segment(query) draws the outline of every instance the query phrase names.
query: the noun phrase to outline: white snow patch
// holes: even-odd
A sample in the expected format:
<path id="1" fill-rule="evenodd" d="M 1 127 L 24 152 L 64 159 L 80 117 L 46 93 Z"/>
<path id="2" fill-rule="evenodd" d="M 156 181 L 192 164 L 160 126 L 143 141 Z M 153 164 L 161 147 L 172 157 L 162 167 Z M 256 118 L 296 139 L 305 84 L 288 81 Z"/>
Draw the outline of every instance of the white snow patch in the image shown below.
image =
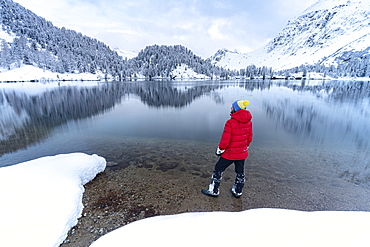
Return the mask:
<path id="1" fill-rule="evenodd" d="M 124 59 L 131 59 L 137 56 L 138 54 L 138 52 L 134 51 L 130 51 L 124 50 L 120 48 L 114 48 L 114 52 L 115 50 L 118 54 L 120 56 Z"/>
<path id="2" fill-rule="evenodd" d="M 63 154 L 55 156 L 45 157 L 22 163 L 13 166 L 0 168 L 0 196 L 1 200 L 0 207 L 0 246 L 8 247 L 19 246 L 33 246 L 44 247 L 59 246 L 66 237 L 69 230 L 77 224 L 77 220 L 81 215 L 83 207 L 82 202 L 82 197 L 84 190 L 83 185 L 90 181 L 99 173 L 105 170 L 106 164 L 105 159 L 96 155 L 90 155 L 79 153 L 72 154 Z"/>
<path id="3" fill-rule="evenodd" d="M 108 247 L 129 246 L 133 247 L 140 246 L 168 247 L 179 246 L 208 246 L 213 242 L 220 246 L 248 246 L 259 247 L 274 246 L 278 247 L 329 246 L 343 247 L 356 246 L 367 246 L 370 241 L 370 212 L 347 212 L 341 211 L 337 212 L 331 211 L 327 212 L 307 212 L 279 209 L 253 209 L 241 212 L 188 213 L 170 216 L 159 216 L 138 221 L 118 229 L 102 237 L 92 244 L 91 247 Z"/>
<path id="4" fill-rule="evenodd" d="M 10 70 L 4 69 L 5 68 L 0 69 L 0 82 L 8 82 L 31 81 L 38 81 L 45 84 L 54 81 L 81 81 L 79 80 L 86 81 L 98 81 L 103 79 L 104 75 L 101 73 L 94 74 L 88 73 L 78 73 L 80 74 L 67 73 L 63 74 L 41 69 L 31 65 L 23 65 L 19 68 L 15 68 Z"/>
<path id="5" fill-rule="evenodd" d="M 9 34 L 5 31 L 3 30 L 2 25 L 1 23 L 0 25 L 0 41 L 3 40 L 7 42 L 7 43 L 12 42 L 13 42 L 14 38 L 18 37 L 17 36 L 13 34 Z M 1 46 L 1 42 L 0 44 Z"/>
<path id="6" fill-rule="evenodd" d="M 176 79 L 210 79 L 210 77 L 206 75 L 197 73 L 191 68 L 185 64 L 180 64 L 182 65 L 175 67 L 177 68 L 172 71 L 172 76 L 176 76 L 175 80 Z"/>

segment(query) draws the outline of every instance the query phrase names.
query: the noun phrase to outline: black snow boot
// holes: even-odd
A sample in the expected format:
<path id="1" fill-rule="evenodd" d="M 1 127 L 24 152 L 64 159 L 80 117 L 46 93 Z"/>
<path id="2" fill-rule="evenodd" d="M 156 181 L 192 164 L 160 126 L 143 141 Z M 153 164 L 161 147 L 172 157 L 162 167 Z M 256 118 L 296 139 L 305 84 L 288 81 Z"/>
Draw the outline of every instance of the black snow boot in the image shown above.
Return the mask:
<path id="1" fill-rule="evenodd" d="M 216 197 L 219 195 L 219 189 L 220 183 L 222 179 L 222 172 L 218 171 L 214 171 L 212 175 L 211 181 L 208 190 L 204 189 L 201 190 L 201 191 L 203 194 L 211 196 Z"/>
<path id="2" fill-rule="evenodd" d="M 237 173 L 235 181 L 233 187 L 231 189 L 231 193 L 237 198 L 239 198 L 242 194 L 243 189 L 245 182 L 245 174 L 243 173 Z"/>

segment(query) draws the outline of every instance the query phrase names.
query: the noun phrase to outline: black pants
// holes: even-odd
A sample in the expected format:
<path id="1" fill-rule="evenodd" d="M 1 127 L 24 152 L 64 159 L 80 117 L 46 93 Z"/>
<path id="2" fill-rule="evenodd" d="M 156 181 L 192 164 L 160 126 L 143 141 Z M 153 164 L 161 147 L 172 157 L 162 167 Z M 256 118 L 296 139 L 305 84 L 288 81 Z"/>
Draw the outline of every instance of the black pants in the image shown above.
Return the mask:
<path id="1" fill-rule="evenodd" d="M 215 171 L 220 172 L 222 172 L 221 173 L 225 171 L 227 167 L 234 163 L 235 165 L 235 172 L 238 174 L 242 173 L 243 175 L 244 173 L 244 165 L 245 159 L 243 160 L 229 160 L 222 157 L 221 156 L 219 160 L 216 164 L 215 167 Z"/>
<path id="2" fill-rule="evenodd" d="M 220 157 L 219 161 L 216 163 L 214 172 L 213 172 L 210 185 L 209 188 L 214 194 L 218 195 L 219 193 L 219 189 L 220 183 L 222 179 L 222 174 L 226 169 L 228 167 L 232 164 L 234 163 L 235 165 L 236 178 L 232 189 L 235 193 L 237 193 L 241 195 L 244 185 L 245 181 L 244 166 L 245 159 L 243 160 L 229 160 L 222 157 Z"/>

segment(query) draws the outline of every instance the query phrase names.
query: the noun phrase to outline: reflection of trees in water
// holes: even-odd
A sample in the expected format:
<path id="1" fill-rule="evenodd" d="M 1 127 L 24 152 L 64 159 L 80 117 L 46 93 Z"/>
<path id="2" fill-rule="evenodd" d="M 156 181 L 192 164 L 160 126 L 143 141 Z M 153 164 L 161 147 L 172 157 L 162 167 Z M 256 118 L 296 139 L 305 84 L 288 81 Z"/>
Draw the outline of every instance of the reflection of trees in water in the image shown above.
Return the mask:
<path id="1" fill-rule="evenodd" d="M 4 130 L 1 134 L 0 139 L 0 154 L 16 151 L 21 148 L 25 148 L 29 145 L 36 143 L 47 137 L 54 127 L 58 126 L 72 119 L 77 120 L 92 116 L 103 112 L 113 107 L 119 96 L 114 89 L 108 90 L 104 87 L 81 88 L 77 87 L 62 87 L 42 93 L 38 95 L 29 95 L 25 93 L 16 93 L 15 91 L 7 92 L 3 91 L 3 98 L 0 106 L 8 105 L 12 107 L 7 107 L 7 114 L 12 116 L 12 122 L 10 122 L 2 116 L 0 120 L 0 125 L 4 126 Z"/>
<path id="2" fill-rule="evenodd" d="M 304 102 L 299 104 L 295 101 L 293 102 L 288 99 L 273 101 L 269 100 L 265 100 L 263 104 L 267 115 L 275 121 L 283 126 L 289 133 L 307 136 L 313 136 L 317 137 L 322 133 L 322 129 L 330 130 L 333 128 L 339 128 L 343 129 L 342 133 L 356 132 L 357 130 L 352 123 L 351 118 L 343 119 L 344 121 L 331 122 L 330 119 L 328 121 L 326 114 L 320 110 L 319 106 L 310 105 Z M 322 98 L 327 103 L 332 105 L 346 103 L 348 104 L 348 108 L 363 118 L 370 118 L 370 109 L 364 102 L 370 99 L 370 82 L 336 81 L 323 82 L 312 86 L 304 81 L 298 84 L 287 81 L 276 84 L 287 87 L 297 91 L 311 91 L 318 99 Z M 358 140 L 358 143 L 368 143 L 367 137 L 366 140 Z M 362 134 L 353 134 L 359 138 L 356 139 L 361 139 Z M 324 126 L 329 124 L 333 126 Z M 367 128 L 358 128 L 361 129 L 369 129 Z"/>
<path id="3" fill-rule="evenodd" d="M 8 90 L 0 90 L 0 155 L 17 150 L 38 142 L 47 137 L 53 128 L 69 121 L 87 118 L 109 111 L 127 95 L 137 95 L 144 104 L 153 107 L 175 107 L 179 108 L 187 106 L 196 99 L 206 95 L 213 99 L 217 104 L 223 102 L 222 94 L 219 94 L 216 90 L 229 87 L 238 87 L 246 91 L 267 90 L 278 82 L 266 80 L 253 80 L 251 81 L 239 81 L 190 83 L 152 82 L 105 83 L 94 87 L 80 87 L 76 86 L 60 87 L 35 95 Z M 281 102 L 279 107 L 265 103 L 266 112 L 271 118 L 276 119 L 283 124 L 287 131 L 298 133 L 314 133 L 316 129 L 312 122 L 314 118 L 319 122 L 318 113 L 310 106 L 292 106 L 287 102 Z M 282 85 L 291 87 L 295 90 L 310 90 L 317 94 L 322 94 L 323 89 L 330 99 L 345 101 L 354 101 L 358 99 L 369 97 L 369 83 L 356 82 L 352 85 L 337 82 L 324 84 L 317 86 L 311 86 L 307 84 L 297 86 L 286 84 Z M 368 141 L 358 134 L 358 143 L 366 147 Z M 294 110 L 291 115 L 287 115 L 285 108 Z"/>
<path id="4" fill-rule="evenodd" d="M 143 103 L 153 107 L 184 107 L 203 95 L 208 95 L 217 103 L 221 103 L 224 99 L 214 90 L 229 86 L 238 86 L 246 90 L 250 91 L 267 88 L 272 84 L 267 81 L 259 81 L 245 82 L 213 82 L 197 84 L 193 83 L 186 86 L 169 82 L 162 82 L 106 83 L 93 87 L 86 87 L 70 86 L 60 87 L 35 95 L 8 90 L 3 90 L 0 94 L 0 125 L 1 129 L 0 134 L 0 155 L 20 149 L 25 148 L 29 145 L 36 143 L 47 137 L 54 127 L 58 126 L 65 123 L 70 120 L 77 120 L 91 117 L 109 111 L 127 95 L 137 94 Z"/>
<path id="5" fill-rule="evenodd" d="M 113 108 L 115 104 L 119 103 L 124 95 L 134 94 L 138 95 L 144 103 L 150 106 L 159 107 L 165 106 L 174 107 L 183 107 L 189 104 L 198 97 L 211 92 L 221 87 L 221 84 L 201 86 L 196 85 L 182 90 L 172 87 L 170 83 L 111 83 L 101 84 L 95 87 L 80 87 L 74 86 L 60 87 L 35 95 L 9 90 L 3 90 L 0 94 L 0 156 L 6 153 L 13 152 L 38 142 L 47 137 L 54 127 L 58 126 L 70 120 L 77 120 L 91 117 L 98 114 L 101 114 Z"/>
<path id="6" fill-rule="evenodd" d="M 142 102 L 150 106 L 159 107 L 173 107 L 180 108 L 189 105 L 193 101 L 203 95 L 211 92 L 221 87 L 212 85 L 201 86 L 189 87 L 182 90 L 176 88 L 170 87 L 168 83 L 145 83 L 145 85 L 140 85 L 139 83 L 137 90 L 134 90 L 136 94 L 140 96 Z"/>
<path id="7" fill-rule="evenodd" d="M 314 86 L 308 86 L 284 85 L 290 88 L 301 91 L 309 91 L 315 94 L 318 98 L 316 103 L 309 103 L 303 99 L 302 100 L 284 99 L 267 99 L 262 102 L 267 116 L 289 133 L 295 136 L 312 139 L 319 143 L 336 144 L 338 141 L 347 146 L 353 146 L 355 151 L 348 153 L 349 149 L 341 152 L 346 152 L 346 157 L 342 157 L 343 162 L 339 162 L 336 166 L 339 175 L 348 181 L 366 186 L 370 185 L 369 163 L 369 141 L 370 131 L 369 124 L 370 114 L 369 110 L 370 90 L 369 83 L 355 82 L 352 84 L 348 83 L 335 82 Z M 331 112 L 336 107 L 340 107 L 341 114 Z M 325 106 L 319 103 L 325 101 Z"/>
<path id="8" fill-rule="evenodd" d="M 247 91 L 259 90 L 269 88 L 271 85 L 271 81 L 242 81 L 233 83 L 227 82 L 215 82 L 213 83 L 189 86 L 179 89 L 169 83 L 157 82 L 148 83 L 140 84 L 133 84 L 129 86 L 134 87 L 132 93 L 139 95 L 142 101 L 146 104 L 150 106 L 159 107 L 167 106 L 174 107 L 183 107 L 189 105 L 191 102 L 200 97 L 207 94 L 212 93 L 211 98 L 213 98 L 216 103 L 222 103 L 223 100 L 220 94 L 214 91 L 221 88 L 226 87 L 233 86 L 237 86 L 246 90 Z"/>
<path id="9" fill-rule="evenodd" d="M 361 92 L 354 90 L 352 95 L 348 92 L 339 97 L 341 102 L 344 101 L 350 105 L 342 115 L 338 116 L 331 116 L 330 108 L 324 110 L 319 103 L 315 105 L 303 101 L 289 100 L 291 99 L 264 100 L 263 105 L 267 115 L 271 119 L 289 133 L 298 136 L 309 137 L 318 140 L 328 139 L 328 136 L 336 137 L 341 134 L 343 138 L 350 138 L 355 144 L 358 149 L 365 150 L 369 148 L 369 140 L 370 130 L 367 125 L 370 114 L 368 108 L 365 104 L 358 106 L 369 92 Z M 336 94 L 331 96 L 323 95 L 324 100 L 327 101 L 327 97 L 335 99 L 339 94 Z M 339 102 L 329 102 L 330 105 L 334 104 Z M 342 92 L 344 90 L 336 90 Z"/>
<path id="10" fill-rule="evenodd" d="M 315 83 L 315 85 L 310 85 L 310 82 L 303 81 L 299 84 L 290 83 L 288 81 L 282 84 L 297 91 L 309 91 L 315 94 L 319 97 L 326 95 L 329 101 L 338 102 L 346 102 L 350 101 L 352 103 L 356 103 L 358 100 L 370 98 L 370 81 L 363 82 L 365 81 L 324 81 L 320 83 Z"/>
<path id="11" fill-rule="evenodd" d="M 312 125 L 319 123 L 318 115 L 313 106 L 307 105 L 297 105 L 288 99 L 284 99 L 273 103 L 265 101 L 263 102 L 263 106 L 266 112 L 267 116 L 274 120 L 278 124 L 279 124 L 288 132 L 295 135 L 305 135 L 303 136 L 315 135 L 315 127 Z"/>

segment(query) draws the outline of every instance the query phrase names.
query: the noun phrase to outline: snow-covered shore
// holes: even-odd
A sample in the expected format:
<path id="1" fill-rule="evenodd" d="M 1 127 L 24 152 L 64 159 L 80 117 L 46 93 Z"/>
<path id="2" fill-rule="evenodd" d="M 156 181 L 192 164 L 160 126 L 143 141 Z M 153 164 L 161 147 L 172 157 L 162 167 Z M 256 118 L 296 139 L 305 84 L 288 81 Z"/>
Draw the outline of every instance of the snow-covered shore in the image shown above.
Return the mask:
<path id="1" fill-rule="evenodd" d="M 31 65 L 23 65 L 19 68 L 13 68 L 9 70 L 0 67 L 0 82 L 39 82 L 45 84 L 52 82 L 59 81 L 94 81 L 111 80 L 115 79 L 112 77 L 107 77 L 102 73 L 93 74 L 89 73 L 80 73 L 76 74 L 72 73 L 64 73 L 66 74 L 57 73 L 35 67 Z M 176 79 L 210 79 L 210 77 L 196 73 L 192 69 L 185 65 L 182 65 L 173 71 L 173 75 L 176 76 Z M 145 76 L 137 75 L 136 79 L 145 79 Z"/>
<path id="2" fill-rule="evenodd" d="M 105 76 L 102 74 L 91 74 L 87 73 L 75 74 L 70 74 L 72 73 L 66 74 L 56 73 L 46 70 L 41 69 L 30 65 L 23 65 L 19 68 L 14 68 L 10 70 L 2 69 L 0 71 L 0 82 L 37 82 L 46 83 L 49 81 L 96 81 L 101 80 Z"/>
<path id="3" fill-rule="evenodd" d="M 241 245 L 246 246 L 334 246 L 338 247 L 351 246 L 367 246 L 370 241 L 370 212 L 330 211 L 308 212 L 280 209 L 252 209 L 241 212 L 227 212 L 187 213 L 169 216 L 157 216 L 131 223 L 105 235 L 93 243 L 91 247 L 110 246 L 159 246 L 163 247 L 182 246 L 205 246 L 214 240 L 221 246 Z M 68 232 L 76 223 L 81 214 L 83 207 L 82 203 L 83 185 L 94 178 L 97 174 L 105 170 L 106 163 L 105 159 L 96 155 L 90 155 L 79 153 L 74 153 L 45 157 L 8 167 L 0 168 L 0 246 L 14 247 L 33 246 L 41 247 L 58 246 L 64 241 Z"/>
<path id="4" fill-rule="evenodd" d="M 342 247 L 357 246 L 368 246 L 370 239 L 370 213 L 358 212 L 307 212 L 279 209 L 253 209 L 240 212 L 187 213 L 171 216 L 158 216 L 135 222 L 111 232 L 94 242 L 90 247 L 97 247 L 140 246 L 168 247 L 177 246 L 207 246 L 213 243 L 219 246 L 247 246 L 260 247 L 273 246 L 280 247 L 315 246 L 319 247 L 330 246 Z"/>
<path id="5" fill-rule="evenodd" d="M 104 170 L 106 166 L 105 159 L 96 155 L 88 155 L 80 153 L 64 154 L 55 156 L 45 157 L 22 163 L 13 166 L 0 168 L 0 196 L 1 200 L 0 207 L 0 246 L 14 247 L 29 246 L 45 247 L 58 246 L 64 241 L 70 228 L 77 224 L 77 220 L 81 215 L 83 209 L 82 200 L 84 189 L 83 185 L 93 179 L 96 175 Z"/>
<path id="6" fill-rule="evenodd" d="M 89 73 L 80 73 L 76 74 L 72 73 L 67 73 L 63 74 L 41 69 L 30 65 L 23 65 L 19 68 L 13 68 L 9 70 L 0 67 L 0 82 L 14 83 L 27 82 L 37 82 L 41 84 L 55 84 L 55 82 L 69 83 L 68 82 L 74 83 L 75 81 L 84 82 L 92 81 L 93 82 L 107 80 L 114 80 L 114 77 L 107 77 L 102 73 L 93 74 Z M 216 79 L 220 79 L 215 77 L 214 78 L 201 74 L 197 73 L 186 65 L 182 64 L 172 71 L 172 77 L 176 80 L 199 79 L 203 80 Z M 345 80 L 368 81 L 370 80 L 370 78 L 354 78 L 350 77 L 342 78 L 330 78 L 321 73 L 310 73 L 306 79 L 311 80 Z M 145 76 L 137 75 L 134 79 L 146 79 Z M 248 78 L 239 76 L 233 79 L 250 79 Z M 280 77 L 273 77 L 276 79 L 285 79 L 285 75 Z M 297 75 L 298 79 L 302 77 L 302 73 Z M 290 79 L 294 79 L 295 75 L 292 75 Z M 152 78 L 155 79 L 163 79 L 161 78 Z"/>

